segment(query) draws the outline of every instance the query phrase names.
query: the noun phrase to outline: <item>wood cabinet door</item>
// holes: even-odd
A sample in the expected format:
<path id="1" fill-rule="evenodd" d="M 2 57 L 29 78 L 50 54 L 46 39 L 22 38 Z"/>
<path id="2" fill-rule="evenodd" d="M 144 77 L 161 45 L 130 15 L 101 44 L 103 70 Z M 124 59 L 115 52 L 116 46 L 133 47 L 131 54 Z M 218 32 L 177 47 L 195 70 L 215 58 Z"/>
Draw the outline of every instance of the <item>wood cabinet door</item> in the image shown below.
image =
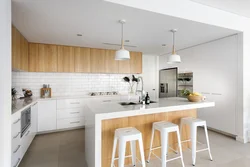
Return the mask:
<path id="1" fill-rule="evenodd" d="M 75 72 L 84 72 L 89 73 L 90 71 L 90 48 L 86 48 L 76 47 L 74 48 L 75 64 Z"/>
<path id="2" fill-rule="evenodd" d="M 38 46 L 40 45 L 33 43 L 29 43 L 29 54 L 28 52 L 29 56 L 29 72 L 41 72 L 42 70 L 40 66 L 39 56 L 38 52 L 39 54 Z"/>
<path id="3" fill-rule="evenodd" d="M 103 49 L 92 49 L 91 47 L 90 52 L 90 59 L 91 73 L 105 73 L 105 50 Z"/>
<path id="4" fill-rule="evenodd" d="M 126 74 L 130 73 L 130 60 L 117 60 L 119 65 L 119 71 L 118 72 L 122 74 Z"/>
<path id="5" fill-rule="evenodd" d="M 142 72 L 142 53 L 140 52 L 130 52 L 130 73 L 135 74 L 141 74 Z"/>
<path id="6" fill-rule="evenodd" d="M 58 66 L 57 71 L 60 72 L 74 72 L 74 62 L 75 64 L 74 57 L 74 47 L 64 46 L 58 46 Z"/>
<path id="7" fill-rule="evenodd" d="M 29 62 L 28 49 L 28 42 L 21 34 L 20 37 L 20 57 L 21 55 L 20 60 L 20 70 L 27 71 L 29 70 L 29 65 L 28 60 Z"/>
<path id="8" fill-rule="evenodd" d="M 56 45 L 40 44 L 39 45 L 39 49 L 38 47 L 39 53 L 39 63 L 40 69 L 44 72 L 57 72 L 57 47 Z"/>
<path id="9" fill-rule="evenodd" d="M 115 52 L 117 51 L 113 50 L 106 50 L 105 59 L 105 73 L 119 73 L 119 61 L 115 60 Z"/>
<path id="10" fill-rule="evenodd" d="M 21 62 L 20 47 L 21 47 L 20 44 L 21 39 L 20 41 L 21 34 L 18 31 L 13 25 L 12 27 L 12 68 L 15 69 L 20 69 L 20 60 Z"/>

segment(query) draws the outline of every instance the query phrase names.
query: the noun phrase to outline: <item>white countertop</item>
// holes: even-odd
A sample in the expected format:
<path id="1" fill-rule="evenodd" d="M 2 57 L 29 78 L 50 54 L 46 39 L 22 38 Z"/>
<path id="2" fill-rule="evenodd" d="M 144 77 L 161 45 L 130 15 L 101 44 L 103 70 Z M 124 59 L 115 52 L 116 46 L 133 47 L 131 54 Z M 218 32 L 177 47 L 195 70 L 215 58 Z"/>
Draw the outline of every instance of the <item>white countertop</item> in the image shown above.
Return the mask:
<path id="1" fill-rule="evenodd" d="M 86 98 L 86 100 L 89 99 L 115 99 L 120 100 L 122 96 L 123 97 L 128 97 L 128 95 L 123 94 L 120 94 L 116 95 L 104 95 L 96 96 L 84 95 L 66 96 L 54 96 L 51 98 L 50 98 L 32 97 L 34 96 L 22 99 L 13 100 L 12 103 L 12 114 L 16 113 L 17 112 L 21 111 L 25 109 L 39 101 L 48 100 L 54 100 L 71 99 L 79 99 Z M 137 95 L 134 95 L 133 99 L 137 98 Z M 122 98 L 125 99 L 127 98 Z"/>
<path id="2" fill-rule="evenodd" d="M 88 107 L 92 113 L 96 116 L 95 117 L 100 119 L 101 120 L 117 118 L 133 116 L 140 115 L 151 114 L 165 112 L 178 111 L 182 110 L 197 109 L 202 108 L 211 107 L 215 106 L 215 103 L 206 101 L 202 102 L 190 102 L 185 98 L 174 97 L 172 98 L 161 98 L 157 99 L 157 103 L 152 103 L 148 105 L 140 105 L 142 104 L 123 106 L 118 103 L 120 102 L 107 102 L 99 104 L 88 102 Z"/>

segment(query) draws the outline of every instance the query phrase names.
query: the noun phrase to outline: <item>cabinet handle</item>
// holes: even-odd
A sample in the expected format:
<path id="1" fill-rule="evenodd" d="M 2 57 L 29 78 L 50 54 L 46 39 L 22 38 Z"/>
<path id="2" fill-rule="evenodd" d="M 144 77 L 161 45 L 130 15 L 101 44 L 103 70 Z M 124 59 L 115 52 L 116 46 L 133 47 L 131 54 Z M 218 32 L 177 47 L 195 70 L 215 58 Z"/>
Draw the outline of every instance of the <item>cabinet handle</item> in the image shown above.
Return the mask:
<path id="1" fill-rule="evenodd" d="M 18 120 L 13 123 L 13 124 L 17 124 L 20 120 L 20 117 Z"/>
<path id="2" fill-rule="evenodd" d="M 212 93 L 212 95 L 221 95 L 223 94 L 217 93 Z"/>
<path id="3" fill-rule="evenodd" d="M 211 93 L 205 92 L 201 92 L 201 94 L 209 94 Z"/>
<path id="4" fill-rule="evenodd" d="M 70 114 L 77 114 L 81 112 L 79 112 L 70 112 Z"/>
<path id="5" fill-rule="evenodd" d="M 17 149 L 12 153 L 15 153 L 20 149 L 21 145 L 18 145 Z"/>
<path id="6" fill-rule="evenodd" d="M 18 158 L 17 163 L 12 167 L 17 167 L 21 159 L 22 158 Z"/>
<path id="7" fill-rule="evenodd" d="M 72 102 L 69 104 L 80 104 L 80 102 Z"/>
<path id="8" fill-rule="evenodd" d="M 25 136 L 27 136 L 30 132 L 29 130 Z"/>
<path id="9" fill-rule="evenodd" d="M 76 121 L 74 122 L 70 122 L 70 124 L 73 124 L 80 123 L 80 121 Z"/>
<path id="10" fill-rule="evenodd" d="M 19 136 L 20 132 L 18 132 L 16 136 L 13 137 L 13 139 L 15 139 Z"/>
<path id="11" fill-rule="evenodd" d="M 103 100 L 103 102 L 111 102 L 111 100 Z"/>

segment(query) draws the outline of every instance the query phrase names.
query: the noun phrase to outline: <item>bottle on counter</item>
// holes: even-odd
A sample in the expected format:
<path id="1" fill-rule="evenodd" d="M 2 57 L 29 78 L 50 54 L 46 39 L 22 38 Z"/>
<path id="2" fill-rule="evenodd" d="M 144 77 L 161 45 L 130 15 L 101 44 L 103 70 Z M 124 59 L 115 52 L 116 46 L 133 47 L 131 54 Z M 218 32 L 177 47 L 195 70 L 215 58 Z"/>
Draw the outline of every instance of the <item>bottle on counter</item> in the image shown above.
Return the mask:
<path id="1" fill-rule="evenodd" d="M 148 94 L 148 91 L 145 98 L 145 103 L 148 104 L 150 104 L 150 98 Z"/>

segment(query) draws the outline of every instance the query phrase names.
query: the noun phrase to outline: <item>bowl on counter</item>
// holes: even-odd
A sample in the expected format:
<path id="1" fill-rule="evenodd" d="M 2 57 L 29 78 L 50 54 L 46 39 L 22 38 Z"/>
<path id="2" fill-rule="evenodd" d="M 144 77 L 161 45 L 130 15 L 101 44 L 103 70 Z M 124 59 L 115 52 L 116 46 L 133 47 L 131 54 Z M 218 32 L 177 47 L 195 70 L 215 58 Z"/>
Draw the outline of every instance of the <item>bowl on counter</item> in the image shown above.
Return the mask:
<path id="1" fill-rule="evenodd" d="M 187 96 L 187 99 L 191 102 L 200 102 L 202 100 L 202 96 Z"/>

